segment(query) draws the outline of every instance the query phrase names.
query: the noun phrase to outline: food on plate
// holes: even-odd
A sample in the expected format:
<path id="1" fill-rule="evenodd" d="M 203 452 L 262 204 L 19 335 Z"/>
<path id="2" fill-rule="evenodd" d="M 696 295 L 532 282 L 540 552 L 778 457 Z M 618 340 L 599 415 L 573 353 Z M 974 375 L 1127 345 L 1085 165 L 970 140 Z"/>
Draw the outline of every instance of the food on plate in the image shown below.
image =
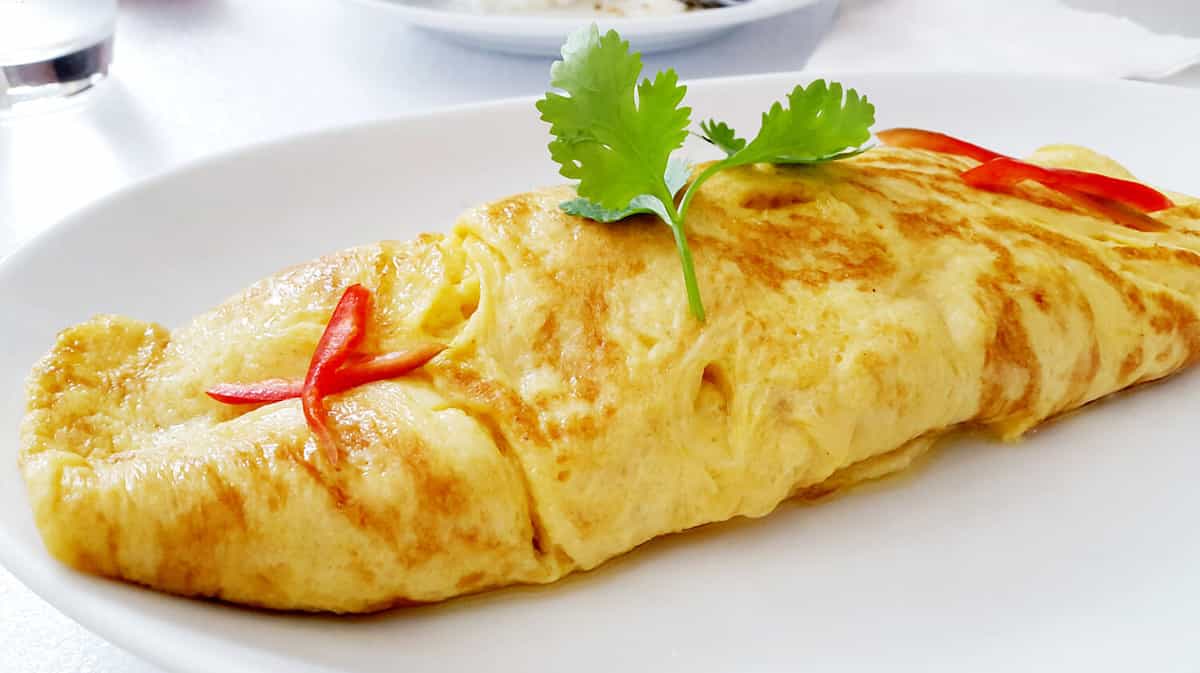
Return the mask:
<path id="1" fill-rule="evenodd" d="M 101 316 L 65 330 L 30 376 L 20 462 L 38 528 L 51 555 L 75 568 L 176 593 L 279 609 L 362 612 L 519 583 L 543 583 L 595 566 L 657 536 L 739 516 L 763 517 L 790 496 L 812 498 L 903 469 L 956 428 L 981 427 L 1012 440 L 1043 420 L 1132 385 L 1168 376 L 1200 358 L 1200 200 L 1150 189 L 1110 160 L 1083 148 L 1056 145 L 1033 154 L 1028 164 L 1045 169 L 973 184 L 964 177 L 987 163 L 949 150 L 886 145 L 862 152 L 857 108 L 824 84 L 821 111 L 853 131 L 835 140 L 800 113 L 813 85 L 765 114 L 760 134 L 745 142 L 719 121 L 700 129 L 728 158 L 690 168 L 680 186 L 675 151 L 683 95 L 667 76 L 629 96 L 636 121 L 607 138 L 577 132 L 562 101 L 540 107 L 558 141 L 575 138 L 575 148 L 550 147 L 577 187 L 556 187 L 505 198 L 465 213 L 451 232 L 354 248 L 275 274 L 176 331 L 126 316 Z M 1075 198 L 1081 182 L 1112 187 L 1085 197 L 1128 210 L 1158 226 L 1137 228 Z M 1059 169 L 1100 175 L 1156 192 L 1163 199 L 1100 180 L 1058 183 Z M 688 301 L 688 263 L 702 292 L 703 312 Z M 631 179 L 619 189 L 597 177 L 612 166 Z M 621 62 L 613 48 L 589 39 L 585 51 Z M 635 147 L 650 166 L 630 165 L 624 152 Z"/>

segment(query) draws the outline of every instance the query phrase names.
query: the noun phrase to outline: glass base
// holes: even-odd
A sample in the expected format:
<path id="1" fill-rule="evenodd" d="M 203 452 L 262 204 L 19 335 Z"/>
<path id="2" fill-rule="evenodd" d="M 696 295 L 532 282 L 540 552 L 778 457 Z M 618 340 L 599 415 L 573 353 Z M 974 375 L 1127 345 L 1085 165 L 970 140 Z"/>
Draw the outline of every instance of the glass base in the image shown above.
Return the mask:
<path id="1" fill-rule="evenodd" d="M 107 75 L 112 56 L 112 37 L 100 42 L 55 58 L 36 62 L 10 65 L 0 65 L 0 117 L 7 114 L 53 106 L 56 101 L 62 101 L 90 89 Z"/>

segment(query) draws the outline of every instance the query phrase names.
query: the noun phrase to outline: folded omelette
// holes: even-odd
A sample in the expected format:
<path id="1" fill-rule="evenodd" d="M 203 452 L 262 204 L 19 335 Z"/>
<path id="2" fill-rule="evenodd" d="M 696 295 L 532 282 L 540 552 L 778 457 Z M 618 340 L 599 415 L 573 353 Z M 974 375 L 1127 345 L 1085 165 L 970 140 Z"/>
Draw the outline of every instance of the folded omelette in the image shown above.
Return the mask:
<path id="1" fill-rule="evenodd" d="M 562 187 L 507 198 L 465 214 L 451 233 L 355 248 L 276 274 L 177 331 L 127 317 L 101 316 L 66 330 L 30 376 L 20 462 L 38 527 L 51 554 L 74 568 L 175 593 L 280 609 L 360 613 L 517 583 L 542 583 L 593 567 L 656 536 L 738 516 L 762 517 L 792 495 L 811 497 L 902 469 L 950 430 L 981 426 L 1011 440 L 1043 420 L 1129 386 L 1169 375 L 1200 357 L 1200 202 L 1180 195 L 1149 232 L 1121 227 L 1032 182 L 1004 195 L 968 188 L 958 176 L 975 161 L 916 150 L 878 148 L 854 159 L 809 167 L 753 166 L 722 172 L 701 189 L 689 214 L 689 235 L 710 317 L 704 324 L 689 316 L 671 232 L 649 218 L 604 225 L 566 215 L 557 206 L 573 193 Z M 334 464 L 320 455 L 297 399 L 257 406 L 220 405 L 204 394 L 215 383 L 302 376 L 339 294 L 356 282 L 374 291 L 366 349 L 381 352 L 436 340 L 449 348 L 412 375 L 365 385 L 328 398 L 343 458 Z M 1034 161 L 1130 177 L 1118 165 L 1084 149 L 1059 146 L 1038 151 Z"/>

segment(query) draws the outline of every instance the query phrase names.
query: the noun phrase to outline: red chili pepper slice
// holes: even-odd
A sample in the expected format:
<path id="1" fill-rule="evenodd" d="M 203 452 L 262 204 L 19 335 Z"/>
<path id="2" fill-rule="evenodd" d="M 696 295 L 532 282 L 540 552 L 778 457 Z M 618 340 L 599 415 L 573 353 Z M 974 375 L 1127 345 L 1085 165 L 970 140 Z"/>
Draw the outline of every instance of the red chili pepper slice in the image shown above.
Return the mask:
<path id="1" fill-rule="evenodd" d="M 942 133 L 912 128 L 897 128 L 878 132 L 875 134 L 884 144 L 897 147 L 921 149 L 969 157 L 984 162 L 999 158 L 1006 158 L 1004 155 L 982 147 Z"/>
<path id="2" fill-rule="evenodd" d="M 428 343 L 406 350 L 361 358 L 350 362 L 333 374 L 330 386 L 331 392 L 339 392 L 376 381 L 399 377 L 421 367 L 434 357 L 446 349 L 445 344 L 435 343 Z"/>
<path id="3" fill-rule="evenodd" d="M 334 394 L 372 382 L 399 377 L 421 367 L 447 347 L 442 344 L 428 343 L 407 350 L 378 355 L 353 358 L 334 373 L 323 390 L 325 395 Z M 270 379 L 260 382 L 244 384 L 224 383 L 213 386 L 206 393 L 215 400 L 228 404 L 257 404 L 270 403 L 297 398 L 303 394 L 304 379 Z"/>
<path id="4" fill-rule="evenodd" d="M 1098 215 L 1105 217 L 1122 226 L 1135 230 L 1146 232 L 1154 232 L 1170 230 L 1169 226 L 1138 210 L 1121 203 L 1105 198 L 1099 197 L 1068 189 L 1058 189 L 1061 193 L 1069 197 Z"/>
<path id="5" fill-rule="evenodd" d="M 313 354 L 301 393 L 303 411 L 310 428 L 331 463 L 336 463 L 339 455 L 338 448 L 328 425 L 327 410 L 323 400 L 329 383 L 329 376 L 347 360 L 364 335 L 370 296 L 369 290 L 359 284 L 354 284 L 346 289 L 334 310 Z"/>
<path id="6" fill-rule="evenodd" d="M 999 158 L 984 163 L 963 173 L 962 178 L 970 185 L 985 189 L 1004 189 L 1024 180 L 1032 180 L 1058 191 L 1070 190 L 1115 201 L 1143 212 L 1152 212 L 1172 207 L 1173 203 L 1166 196 L 1151 188 L 1136 182 L 1114 178 L 1100 174 L 1064 169 L 1053 169 L 1010 158 Z"/>
<path id="7" fill-rule="evenodd" d="M 1093 211 L 1127 227 L 1142 231 L 1160 231 L 1166 229 L 1165 225 L 1143 214 L 1172 207 L 1170 199 L 1158 191 L 1139 183 L 1088 172 L 1043 167 L 1016 159 L 942 133 L 912 128 L 898 128 L 875 133 L 884 144 L 899 147 L 916 148 L 970 157 L 981 162 L 981 166 L 966 171 L 962 176 L 967 183 L 983 189 L 1001 190 L 1025 179 L 1034 180 L 1079 202 Z M 1003 163 L 987 167 L 998 160 Z"/>
<path id="8" fill-rule="evenodd" d="M 216 401 L 228 404 L 243 404 L 270 403 L 300 397 L 304 383 L 302 379 L 287 379 L 277 378 L 249 384 L 227 383 L 217 384 L 206 391 L 207 395 Z"/>

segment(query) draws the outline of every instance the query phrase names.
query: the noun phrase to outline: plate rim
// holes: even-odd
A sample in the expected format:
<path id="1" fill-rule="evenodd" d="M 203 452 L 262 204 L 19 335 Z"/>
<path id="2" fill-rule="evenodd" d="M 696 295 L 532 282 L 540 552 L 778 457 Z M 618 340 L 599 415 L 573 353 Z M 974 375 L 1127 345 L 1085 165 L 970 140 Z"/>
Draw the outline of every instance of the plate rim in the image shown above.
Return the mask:
<path id="1" fill-rule="evenodd" d="M 596 22 L 603 31 L 614 27 L 627 39 L 650 35 L 679 34 L 741 25 L 816 4 L 822 0 L 750 0 L 736 6 L 678 14 L 635 17 L 552 16 L 533 14 L 489 14 L 450 10 L 406 4 L 400 0 L 352 0 L 355 4 L 393 12 L 402 19 L 420 27 L 446 31 L 462 35 L 491 35 L 502 33 L 517 40 L 557 38 L 587 22 Z"/>
<path id="2" fill-rule="evenodd" d="M 109 602 L 74 601 L 54 575 L 65 573 L 99 583 L 119 582 L 85 575 L 37 556 L 36 550 L 22 546 L 4 519 L 0 518 L 0 564 L 40 599 L 98 637 L 169 672 L 204 673 L 219 669 L 231 673 L 260 673 L 258 668 L 234 658 L 238 652 L 255 652 L 254 660 L 275 659 L 293 669 L 312 673 L 332 670 L 318 664 L 304 662 L 300 670 L 292 660 L 279 659 L 276 654 L 190 631 L 160 616 Z M 538 95 L 526 95 L 423 109 L 386 117 L 311 129 L 241 145 L 178 164 L 162 172 L 140 177 L 66 215 L 0 257 L 0 285 L 26 258 L 39 254 L 59 237 L 86 226 L 96 213 L 134 194 L 195 173 L 299 143 L 311 143 L 348 134 L 367 133 L 417 120 L 429 120 L 525 105 L 531 108 Z M 1026 73 L 979 72 L 892 71 L 852 70 L 804 70 L 692 79 L 683 84 L 706 89 L 768 81 L 809 80 L 821 77 L 843 78 L 861 75 L 885 79 L 986 79 L 997 81 L 1099 86 L 1115 90 L 1167 92 L 1174 96 L 1193 99 L 1200 107 L 1200 91 L 1155 82 L 1087 76 Z M 191 648 L 186 659 L 171 659 L 166 648 L 145 644 L 137 637 L 138 629 L 127 628 L 131 621 L 137 624 L 153 624 L 157 630 L 168 629 L 193 640 L 220 642 L 220 655 L 198 648 Z M 196 600 L 164 595 L 168 600 Z M 113 620 L 114 608 L 121 620 Z"/>

